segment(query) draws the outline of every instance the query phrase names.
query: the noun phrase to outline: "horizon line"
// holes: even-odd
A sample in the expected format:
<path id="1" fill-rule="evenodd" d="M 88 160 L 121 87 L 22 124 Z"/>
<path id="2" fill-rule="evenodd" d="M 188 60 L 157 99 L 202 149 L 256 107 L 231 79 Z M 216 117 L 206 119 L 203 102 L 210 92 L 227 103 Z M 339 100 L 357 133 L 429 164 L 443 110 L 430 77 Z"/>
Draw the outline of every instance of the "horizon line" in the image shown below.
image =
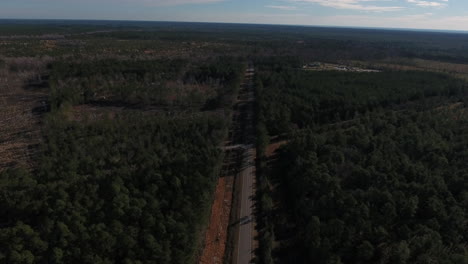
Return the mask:
<path id="1" fill-rule="evenodd" d="M 0 18 L 0 21 L 54 21 L 95 22 L 135 22 L 158 23 L 165 23 L 210 24 L 242 25 L 252 25 L 275 26 L 300 27 L 323 28 L 351 29 L 366 29 L 377 30 L 400 31 L 409 31 L 443 33 L 459 33 L 468 34 L 468 30 L 440 29 L 418 28 L 409 28 L 387 27 L 358 26 L 348 26 L 326 25 L 316 25 L 294 24 L 285 24 L 263 23 L 254 23 L 232 22 L 192 21 L 181 21 L 159 20 L 149 20 L 127 19 L 88 19 L 66 18 Z"/>

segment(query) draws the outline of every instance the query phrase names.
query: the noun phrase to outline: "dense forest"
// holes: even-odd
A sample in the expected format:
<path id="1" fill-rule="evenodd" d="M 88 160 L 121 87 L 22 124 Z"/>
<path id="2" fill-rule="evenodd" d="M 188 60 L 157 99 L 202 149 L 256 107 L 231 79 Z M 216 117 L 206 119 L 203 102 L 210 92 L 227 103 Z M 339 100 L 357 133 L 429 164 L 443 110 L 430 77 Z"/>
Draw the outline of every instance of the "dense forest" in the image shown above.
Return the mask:
<path id="1" fill-rule="evenodd" d="M 468 63 L 468 57 L 465 51 L 468 46 L 468 38 L 466 34 L 455 32 L 432 32 L 374 29 L 305 27 L 299 26 L 195 23 L 109 21 L 27 21 L 1 20 L 0 29 L 0 54 L 11 57 L 22 56 L 32 57 L 43 56 L 59 56 L 84 54 L 93 56 L 97 54 L 111 56 L 145 56 L 147 51 L 157 50 L 157 54 L 168 58 L 178 56 L 186 51 L 193 56 L 225 55 L 227 52 L 231 55 L 273 57 L 280 56 L 295 56 L 304 60 L 357 60 L 366 61 L 393 58 L 418 58 L 455 63 Z M 169 50 L 177 51 L 164 54 Z"/>
<path id="2" fill-rule="evenodd" d="M 402 109 L 406 107 L 414 107 L 420 109 L 431 104 L 441 104 L 440 97 L 454 101 L 466 99 L 455 96 L 468 92 L 468 85 L 461 80 L 452 78 L 447 75 L 428 72 L 390 72 L 368 73 L 328 72 L 310 72 L 297 70 L 297 68 L 280 66 L 271 71 L 269 65 L 267 70 L 261 73 L 261 81 L 257 88 L 261 102 L 261 113 L 272 136 L 288 132 L 292 127 L 301 128 L 349 120 L 371 111 L 390 107 Z"/>
<path id="3" fill-rule="evenodd" d="M 295 246 L 300 257 L 291 257 L 293 261 L 307 263 L 318 260 L 322 263 L 431 263 L 466 263 L 467 219 L 466 210 L 468 203 L 466 162 L 468 158 L 467 121 L 454 121 L 452 110 L 441 113 L 390 113 L 370 115 L 352 127 L 334 128 L 320 133 L 308 132 L 295 138 L 280 154 L 281 165 L 278 174 L 281 187 L 284 191 L 285 203 L 289 205 L 291 217 L 300 229 Z"/>
<path id="4" fill-rule="evenodd" d="M 229 105 L 232 100 L 232 96 L 238 87 L 243 66 L 241 62 L 233 58 L 219 58 L 215 61 L 200 64 L 196 66 L 190 65 L 190 61 L 178 60 L 125 60 L 107 59 L 95 61 L 81 61 L 75 62 L 57 61 L 50 65 L 50 70 L 51 99 L 53 108 L 58 107 L 65 103 L 78 104 L 95 103 L 112 104 L 116 105 L 121 104 L 136 106 L 140 108 L 147 106 L 171 106 L 205 108 L 215 109 Z"/>
<path id="5" fill-rule="evenodd" d="M 468 206 L 467 177 L 468 118 L 466 108 L 467 85 L 462 81 L 446 75 L 424 72 L 387 72 L 375 73 L 309 72 L 293 67 L 272 67 L 269 63 L 257 77 L 259 150 L 264 153 L 269 136 L 280 136 L 290 142 L 279 150 L 278 158 L 267 166 L 268 159 L 262 157 L 260 181 L 261 185 L 260 205 L 263 209 L 261 259 L 265 263 L 468 263 L 466 244 L 468 240 L 467 210 Z M 268 186 L 275 186 L 272 193 Z"/>
<path id="6" fill-rule="evenodd" d="M 200 253 L 218 178 L 223 167 L 223 145 L 230 134 L 231 120 L 244 120 L 248 113 L 239 113 L 243 99 L 238 94 L 247 64 L 255 65 L 255 77 L 257 218 L 252 218 L 258 229 L 257 263 L 445 263 L 468 264 L 468 168 L 468 82 L 467 34 L 441 32 L 232 24 L 108 21 L 36 21 L 0 20 L 0 263 L 16 264 L 49 263 L 119 263 L 128 264 L 161 263 L 196 263 Z M 336 64 L 335 71 L 315 69 L 307 65 Z M 248 124 L 236 124 L 231 128 L 241 135 Z M 246 220 L 233 219 L 229 229 Z M 371 70 L 367 72 L 354 72 L 354 66 Z"/>
<path id="7" fill-rule="evenodd" d="M 195 119 L 164 119 L 133 115 L 117 120 L 108 120 L 82 125 L 71 122 L 59 121 L 60 117 L 50 117 L 48 121 L 46 141 L 37 174 L 32 174 L 19 170 L 8 170 L 1 174 L 2 192 L 0 203 L 2 208 L 0 244 L 4 250 L 1 256 L 3 263 L 186 263 L 192 261 L 197 245 L 198 234 L 211 202 L 211 194 L 220 164 L 221 155 L 218 146 L 224 135 L 225 123 L 218 117 L 207 117 Z"/>
<path id="8" fill-rule="evenodd" d="M 223 155 L 221 147 L 227 134 L 231 106 L 239 88 L 245 65 L 241 58 L 227 57 L 211 58 L 206 60 L 174 59 L 101 58 L 88 60 L 78 57 L 71 59 L 57 58 L 49 60 L 43 72 L 34 74 L 33 79 L 39 85 L 28 89 L 47 90 L 50 107 L 40 106 L 39 110 L 48 109 L 41 122 L 41 142 L 35 168 L 31 171 L 21 168 L 0 170 L 0 263 L 196 263 L 212 203 L 214 188 L 222 165 Z M 25 66 L 9 63 L 8 71 L 23 72 Z"/>

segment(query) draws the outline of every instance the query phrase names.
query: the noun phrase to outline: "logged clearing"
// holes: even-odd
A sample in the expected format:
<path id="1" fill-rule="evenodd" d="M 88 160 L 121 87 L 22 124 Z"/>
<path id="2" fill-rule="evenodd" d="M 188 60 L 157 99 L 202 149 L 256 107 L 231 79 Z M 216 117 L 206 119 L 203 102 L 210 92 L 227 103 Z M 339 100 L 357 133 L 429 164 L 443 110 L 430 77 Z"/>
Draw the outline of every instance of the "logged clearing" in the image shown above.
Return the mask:
<path id="1" fill-rule="evenodd" d="M 36 70 L 12 72 L 8 69 L 2 69 L 0 72 L 0 172 L 7 168 L 21 167 L 29 169 L 33 169 L 34 159 L 37 152 L 40 141 L 41 116 L 47 110 L 46 101 L 47 95 L 43 88 L 35 77 Z"/>

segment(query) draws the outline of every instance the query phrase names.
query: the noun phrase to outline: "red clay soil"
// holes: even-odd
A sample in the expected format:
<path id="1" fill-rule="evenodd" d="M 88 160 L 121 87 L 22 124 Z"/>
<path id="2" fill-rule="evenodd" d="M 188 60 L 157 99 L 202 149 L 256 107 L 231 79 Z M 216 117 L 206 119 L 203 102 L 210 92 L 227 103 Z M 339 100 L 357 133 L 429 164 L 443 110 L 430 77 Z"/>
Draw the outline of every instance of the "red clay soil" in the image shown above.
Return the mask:
<path id="1" fill-rule="evenodd" d="M 223 263 L 227 240 L 229 217 L 230 219 L 230 212 L 232 201 L 233 182 L 234 178 L 233 176 L 228 176 L 224 177 L 220 177 L 218 181 L 215 193 L 214 201 L 211 212 L 210 223 L 205 235 L 205 243 L 202 255 L 199 262 L 201 264 L 214 264 Z"/>

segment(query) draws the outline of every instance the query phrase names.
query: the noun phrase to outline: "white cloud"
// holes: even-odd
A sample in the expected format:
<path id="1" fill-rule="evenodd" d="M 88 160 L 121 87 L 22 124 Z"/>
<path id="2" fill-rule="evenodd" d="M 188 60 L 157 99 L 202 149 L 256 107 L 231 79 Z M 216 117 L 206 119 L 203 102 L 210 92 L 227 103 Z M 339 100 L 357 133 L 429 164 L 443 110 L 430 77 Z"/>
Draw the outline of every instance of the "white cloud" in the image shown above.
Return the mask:
<path id="1" fill-rule="evenodd" d="M 157 6 L 173 6 L 178 5 L 197 4 L 206 4 L 220 2 L 225 1 L 223 0 L 125 0 L 128 2 L 141 2 L 148 5 Z"/>
<path id="2" fill-rule="evenodd" d="M 443 7 L 447 6 L 447 4 L 448 0 L 439 0 L 442 2 L 433 1 L 415 0 L 407 0 L 407 2 L 414 4 L 418 6 L 425 7 Z"/>
<path id="3" fill-rule="evenodd" d="M 194 14 L 187 13 L 181 20 L 186 21 L 215 22 L 250 23 L 280 24 L 295 25 L 328 26 L 363 27 L 403 28 L 424 29 L 457 30 L 463 30 L 468 31 L 468 16 L 434 17 L 433 13 L 424 13 L 413 15 L 390 16 L 374 15 L 370 14 L 364 15 L 347 15 L 325 16 L 319 16 L 307 14 L 295 14 L 291 13 L 283 14 L 257 13 L 241 13 L 234 12 L 230 13 L 211 13 L 202 19 Z"/>
<path id="4" fill-rule="evenodd" d="M 264 7 L 270 8 L 284 10 L 288 11 L 297 10 L 297 7 L 293 6 L 277 5 L 268 5 Z"/>
<path id="5" fill-rule="evenodd" d="M 136 7 L 140 6 L 148 6 L 152 7 L 159 6 L 171 6 L 188 5 L 207 4 L 218 3 L 228 1 L 226 0 L 79 0 L 79 2 L 93 3 L 104 3 L 113 5 L 117 5 L 122 4 L 131 5 Z M 47 1 L 52 3 L 57 2 L 78 2 L 77 0 L 10 0 L 13 1 L 23 1 L 27 2 L 42 1 Z M 1 7 L 1 2 L 6 0 L 0 0 L 0 5 Z"/>
<path id="6" fill-rule="evenodd" d="M 288 0 L 294 2 L 313 3 L 328 7 L 339 9 L 344 9 L 373 12 L 381 12 L 398 11 L 404 9 L 404 7 L 398 6 L 383 6 L 372 4 L 368 4 L 365 2 L 389 2 L 389 0 Z"/>
<path id="7" fill-rule="evenodd" d="M 460 16 L 440 17 L 436 18 L 430 13 L 424 13 L 424 14 L 400 16 L 395 16 L 387 17 L 367 15 L 354 15 L 332 16 L 322 17 L 314 21 L 310 20 L 309 24 L 320 25 L 350 26 L 363 27 L 373 27 L 396 28 L 430 29 L 445 30 L 461 30 L 468 31 L 468 16 Z M 342 21 L 353 21 L 349 23 L 345 23 Z"/>

